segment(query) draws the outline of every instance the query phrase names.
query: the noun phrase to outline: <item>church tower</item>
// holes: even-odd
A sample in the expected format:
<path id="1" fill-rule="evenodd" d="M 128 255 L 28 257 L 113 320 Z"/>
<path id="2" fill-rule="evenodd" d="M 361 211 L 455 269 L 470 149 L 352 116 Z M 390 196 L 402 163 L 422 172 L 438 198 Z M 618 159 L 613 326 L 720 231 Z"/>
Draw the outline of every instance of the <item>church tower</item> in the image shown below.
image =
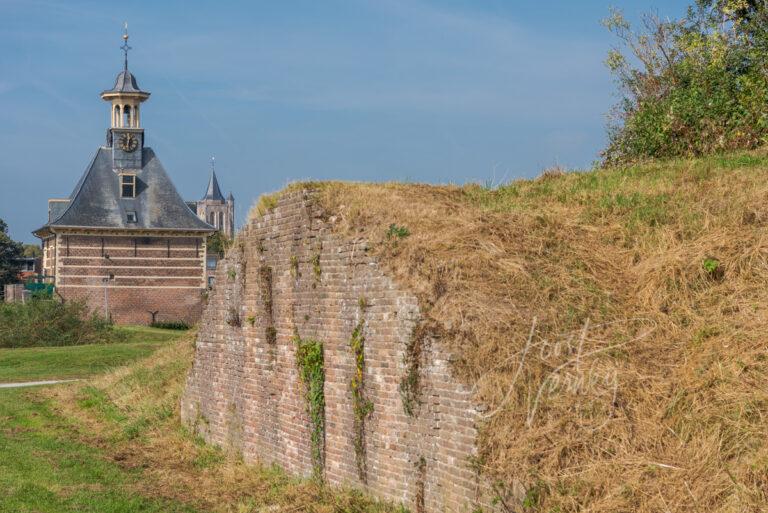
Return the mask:
<path id="1" fill-rule="evenodd" d="M 229 239 L 233 238 L 235 234 L 234 217 L 234 198 L 231 191 L 225 200 L 222 194 L 215 171 L 215 159 L 211 158 L 211 172 L 208 185 L 204 197 L 196 203 L 196 212 L 199 218 L 214 227 Z"/>

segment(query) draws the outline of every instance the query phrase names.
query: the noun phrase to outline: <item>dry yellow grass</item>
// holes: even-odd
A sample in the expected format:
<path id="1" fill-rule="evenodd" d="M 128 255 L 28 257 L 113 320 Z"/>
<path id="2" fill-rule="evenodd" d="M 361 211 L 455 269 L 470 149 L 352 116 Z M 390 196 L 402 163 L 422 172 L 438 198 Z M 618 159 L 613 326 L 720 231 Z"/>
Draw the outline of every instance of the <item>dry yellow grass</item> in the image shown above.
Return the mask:
<path id="1" fill-rule="evenodd" d="M 697 160 L 681 160 L 583 173 L 550 173 L 532 181 L 519 181 L 490 191 L 478 186 L 461 187 L 391 184 L 309 183 L 289 186 L 312 190 L 338 232 L 367 239 L 398 282 L 416 292 L 425 315 L 424 329 L 441 338 L 455 355 L 454 372 L 459 379 L 476 387 L 477 397 L 487 408 L 481 428 L 477 466 L 498 484 L 499 495 L 510 495 L 521 483 L 528 510 L 547 512 L 755 512 L 768 510 L 768 367 L 766 314 L 768 310 L 768 159 L 760 152 Z M 409 232 L 408 236 L 393 235 L 392 224 Z"/>

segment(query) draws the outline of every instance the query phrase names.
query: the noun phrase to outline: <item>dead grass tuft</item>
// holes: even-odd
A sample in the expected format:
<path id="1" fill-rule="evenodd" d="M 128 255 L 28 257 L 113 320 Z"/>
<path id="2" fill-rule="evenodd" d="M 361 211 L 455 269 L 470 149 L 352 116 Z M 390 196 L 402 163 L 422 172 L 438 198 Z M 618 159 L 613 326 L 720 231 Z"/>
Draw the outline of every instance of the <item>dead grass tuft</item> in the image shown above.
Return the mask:
<path id="1" fill-rule="evenodd" d="M 256 203 L 249 212 L 248 219 L 251 220 L 260 218 L 271 211 L 277 206 L 281 194 L 279 191 L 274 193 L 270 193 L 262 194 L 258 199 Z"/>
<path id="2" fill-rule="evenodd" d="M 477 398 L 487 407 L 481 428 L 477 466 L 499 485 L 499 496 L 509 495 L 518 482 L 525 492 L 525 504 L 536 511 L 645 512 L 758 512 L 768 505 L 768 405 L 766 341 L 768 337 L 768 240 L 761 220 L 768 217 L 767 159 L 758 153 L 748 153 L 701 160 L 681 160 L 584 173 L 548 174 L 545 179 L 514 182 L 490 191 L 478 186 L 322 183 L 308 186 L 338 231 L 366 238 L 396 279 L 417 293 L 427 323 L 438 327 L 455 358 L 455 375 L 476 388 Z M 723 275 L 714 280 L 707 259 L 716 259 Z M 387 236 L 393 225 L 408 229 L 408 237 Z"/>

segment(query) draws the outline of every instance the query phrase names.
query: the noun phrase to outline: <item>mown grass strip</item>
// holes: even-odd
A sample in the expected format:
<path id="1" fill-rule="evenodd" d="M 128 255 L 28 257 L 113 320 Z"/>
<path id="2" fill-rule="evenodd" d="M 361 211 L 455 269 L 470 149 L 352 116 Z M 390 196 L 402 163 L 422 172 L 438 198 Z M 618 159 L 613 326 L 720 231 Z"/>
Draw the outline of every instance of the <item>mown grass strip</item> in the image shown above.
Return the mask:
<path id="1" fill-rule="evenodd" d="M 50 402 L 41 398 L 38 393 L 24 390 L 0 390 L 0 465 L 0 513 L 195 513 L 195 509 L 177 501 L 146 497 L 135 492 L 135 482 L 141 478 L 140 472 L 122 469 L 101 450 L 77 439 L 77 427 L 55 412 Z"/>

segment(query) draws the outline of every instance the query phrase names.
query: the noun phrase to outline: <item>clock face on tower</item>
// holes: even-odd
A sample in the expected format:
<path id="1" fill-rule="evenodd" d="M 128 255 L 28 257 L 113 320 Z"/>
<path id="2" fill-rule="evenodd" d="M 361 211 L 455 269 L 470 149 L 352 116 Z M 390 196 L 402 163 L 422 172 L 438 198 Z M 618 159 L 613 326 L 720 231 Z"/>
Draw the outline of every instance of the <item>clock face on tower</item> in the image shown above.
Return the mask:
<path id="1" fill-rule="evenodd" d="M 138 139 L 132 134 L 125 133 L 121 135 L 119 141 L 119 145 L 120 149 L 126 152 L 131 152 L 135 151 L 138 147 L 139 143 Z"/>

